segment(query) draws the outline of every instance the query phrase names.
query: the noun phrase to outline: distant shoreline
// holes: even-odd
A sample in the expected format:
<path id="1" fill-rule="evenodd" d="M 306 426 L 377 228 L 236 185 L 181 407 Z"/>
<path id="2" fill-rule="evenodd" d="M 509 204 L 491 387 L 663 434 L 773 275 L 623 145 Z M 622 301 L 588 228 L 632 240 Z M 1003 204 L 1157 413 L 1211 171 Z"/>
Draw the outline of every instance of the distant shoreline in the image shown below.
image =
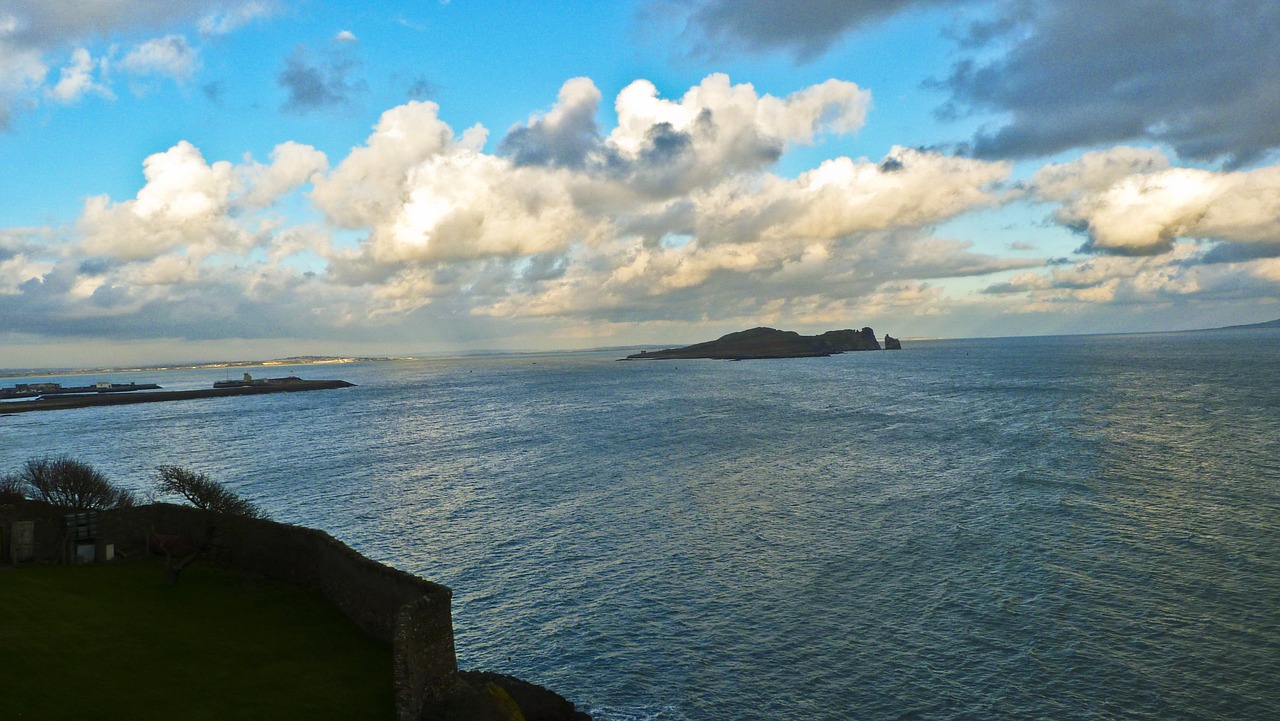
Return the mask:
<path id="1" fill-rule="evenodd" d="M 158 372 L 180 370 L 196 370 L 265 367 L 323 365 L 333 365 L 364 362 L 387 362 L 417 359 L 412 357 L 348 357 L 326 356 L 298 356 L 286 358 L 267 360 L 235 361 L 156 365 L 148 366 L 65 369 L 61 368 L 27 369 L 0 369 L 0 377 L 13 378 L 84 375 L 112 373 Z"/>
<path id="2" fill-rule="evenodd" d="M 129 367 L 72 368 L 0 368 L 0 378 L 16 378 L 87 375 L 109 373 L 158 372 L 178 370 L 195 370 L 264 367 L 300 365 L 332 365 L 362 362 L 383 362 L 474 357 L 496 355 L 540 355 L 544 354 L 608 352 L 612 351 L 665 349 L 670 346 L 655 344 L 638 344 L 585 349 L 540 351 L 530 350 L 484 350 L 443 354 L 439 356 L 352 357 L 342 356 L 299 356 L 267 360 L 232 361 L 157 365 Z M 1127 335 L 1207 332 L 1233 330 L 1280 328 L 1280 319 L 1264 322 L 1196 329 L 1065 334 L 1082 336 L 1101 335 Z M 974 338 L 922 336 L 918 337 L 899 337 L 904 341 L 970 340 Z M 1036 336 L 983 336 L 983 338 L 1024 337 L 1040 337 Z M 1055 337 L 1060 334 L 1047 334 L 1043 337 Z"/>

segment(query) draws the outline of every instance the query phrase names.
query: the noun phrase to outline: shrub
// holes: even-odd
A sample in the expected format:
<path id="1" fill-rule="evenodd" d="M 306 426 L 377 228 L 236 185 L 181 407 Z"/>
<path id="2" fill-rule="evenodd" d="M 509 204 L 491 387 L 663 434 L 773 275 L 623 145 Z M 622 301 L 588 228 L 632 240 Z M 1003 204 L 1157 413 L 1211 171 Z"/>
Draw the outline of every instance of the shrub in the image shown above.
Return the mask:
<path id="1" fill-rule="evenodd" d="M 8 502 L 19 501 L 25 499 L 25 488 L 23 483 L 19 476 L 15 474 L 9 474 L 4 476 L 0 476 L 0 502 Z"/>
<path id="2" fill-rule="evenodd" d="M 103 509 L 134 506 L 136 502 L 134 494 L 113 484 L 99 471 L 87 464 L 65 456 L 28 460 L 16 476 L 27 497 L 63 508 L 75 510 Z"/>
<path id="3" fill-rule="evenodd" d="M 179 495 L 196 508 L 203 510 L 255 518 L 266 518 L 265 512 L 258 506 L 229 490 L 203 473 L 191 471 L 177 466 L 165 465 L 157 468 L 156 477 L 156 489 L 159 496 Z"/>

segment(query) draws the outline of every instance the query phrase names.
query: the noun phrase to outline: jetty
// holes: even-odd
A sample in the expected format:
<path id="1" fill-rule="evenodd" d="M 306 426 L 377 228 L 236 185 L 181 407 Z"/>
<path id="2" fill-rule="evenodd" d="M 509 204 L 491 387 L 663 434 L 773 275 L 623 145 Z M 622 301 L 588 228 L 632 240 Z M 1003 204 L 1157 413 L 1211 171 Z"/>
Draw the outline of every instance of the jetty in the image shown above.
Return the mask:
<path id="1" fill-rule="evenodd" d="M 150 390 L 126 393 L 79 394 L 62 394 L 44 395 L 36 399 L 0 402 L 0 415 L 38 411 L 172 401 L 193 399 L 337 389 L 351 387 L 355 384 L 342 380 L 311 380 L 294 377 L 254 380 L 247 373 L 244 381 L 219 381 L 211 388 L 180 390 Z"/>

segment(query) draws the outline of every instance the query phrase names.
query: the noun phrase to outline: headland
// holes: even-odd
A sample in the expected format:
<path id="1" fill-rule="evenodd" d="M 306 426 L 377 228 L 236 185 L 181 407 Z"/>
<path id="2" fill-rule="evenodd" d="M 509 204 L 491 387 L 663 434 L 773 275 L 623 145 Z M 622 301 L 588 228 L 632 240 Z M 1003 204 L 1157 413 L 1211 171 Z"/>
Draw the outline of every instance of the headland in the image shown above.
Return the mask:
<path id="1" fill-rule="evenodd" d="M 758 327 L 725 335 L 715 340 L 682 347 L 653 351 L 646 351 L 628 356 L 624 360 L 714 359 L 729 360 L 770 359 L 829 356 L 852 351 L 901 349 L 900 341 L 886 335 L 884 349 L 878 342 L 874 331 L 868 326 L 858 331 L 850 329 L 834 330 L 813 336 L 806 336 L 793 331 L 786 331 L 765 327 Z"/>

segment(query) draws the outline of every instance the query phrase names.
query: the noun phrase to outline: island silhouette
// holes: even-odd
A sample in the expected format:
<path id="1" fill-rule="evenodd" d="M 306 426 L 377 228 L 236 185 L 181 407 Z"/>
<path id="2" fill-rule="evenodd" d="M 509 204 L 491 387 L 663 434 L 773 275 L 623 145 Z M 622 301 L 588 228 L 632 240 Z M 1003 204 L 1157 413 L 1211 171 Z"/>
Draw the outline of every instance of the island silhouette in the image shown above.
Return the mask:
<path id="1" fill-rule="evenodd" d="M 859 332 L 852 329 L 834 330 L 813 336 L 806 336 L 794 331 L 787 331 L 766 327 L 758 327 L 728 334 L 714 340 L 677 348 L 642 352 L 628 356 L 624 360 L 712 359 L 733 360 L 821 357 L 852 351 L 901 349 L 899 340 L 886 334 L 883 349 L 871 327 L 863 327 Z"/>

